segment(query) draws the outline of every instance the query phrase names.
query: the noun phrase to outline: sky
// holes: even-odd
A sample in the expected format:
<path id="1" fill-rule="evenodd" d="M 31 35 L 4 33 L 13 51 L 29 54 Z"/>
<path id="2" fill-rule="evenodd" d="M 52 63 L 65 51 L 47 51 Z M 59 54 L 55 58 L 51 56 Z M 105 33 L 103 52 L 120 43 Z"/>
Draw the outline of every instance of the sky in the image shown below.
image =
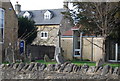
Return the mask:
<path id="1" fill-rule="evenodd" d="M 54 9 L 63 8 L 63 0 L 14 0 L 10 0 L 13 6 L 13 8 L 17 1 L 18 1 L 18 2 L 21 6 L 21 10 L 34 10 L 47 9 Z"/>

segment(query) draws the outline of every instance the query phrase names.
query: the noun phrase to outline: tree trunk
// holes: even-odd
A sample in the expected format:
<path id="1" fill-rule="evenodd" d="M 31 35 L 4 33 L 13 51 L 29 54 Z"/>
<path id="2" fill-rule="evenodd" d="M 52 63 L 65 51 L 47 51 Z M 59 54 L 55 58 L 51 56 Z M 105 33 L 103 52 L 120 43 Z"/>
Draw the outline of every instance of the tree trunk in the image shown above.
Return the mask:
<path id="1" fill-rule="evenodd" d="M 102 51 L 102 57 L 104 63 L 106 60 L 106 52 L 105 47 L 106 37 L 103 38 L 103 43 L 102 48 L 103 46 Z"/>
<path id="2" fill-rule="evenodd" d="M 12 47 L 11 51 L 12 49 L 12 51 L 13 63 L 15 63 L 15 55 L 13 47 Z"/>

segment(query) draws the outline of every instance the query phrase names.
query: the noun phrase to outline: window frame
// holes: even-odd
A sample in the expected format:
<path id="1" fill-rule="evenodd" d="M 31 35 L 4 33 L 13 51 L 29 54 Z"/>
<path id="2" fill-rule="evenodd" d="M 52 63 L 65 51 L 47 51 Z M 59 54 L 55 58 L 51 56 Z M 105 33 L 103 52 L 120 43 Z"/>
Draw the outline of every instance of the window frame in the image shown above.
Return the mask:
<path id="1" fill-rule="evenodd" d="M 40 34 L 40 38 L 43 39 L 47 39 L 48 37 L 48 31 L 41 31 Z"/>
<path id="2" fill-rule="evenodd" d="M 50 19 L 50 14 L 45 14 L 44 17 L 44 19 Z"/>
<path id="3" fill-rule="evenodd" d="M 46 20 L 50 20 L 52 16 L 51 12 L 50 11 L 46 11 L 44 14 L 44 19 Z"/>
<path id="4" fill-rule="evenodd" d="M 25 11 L 23 15 L 23 17 L 27 17 L 29 20 L 31 17 L 31 16 L 30 12 L 26 11 Z"/>

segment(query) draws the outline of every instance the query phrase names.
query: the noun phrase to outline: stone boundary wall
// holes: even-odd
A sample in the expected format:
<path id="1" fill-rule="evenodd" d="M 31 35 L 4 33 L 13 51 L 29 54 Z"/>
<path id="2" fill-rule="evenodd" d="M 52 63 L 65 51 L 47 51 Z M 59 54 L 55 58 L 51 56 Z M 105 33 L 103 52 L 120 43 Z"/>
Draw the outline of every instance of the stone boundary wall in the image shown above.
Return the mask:
<path id="1" fill-rule="evenodd" d="M 103 80 L 97 79 L 99 80 L 94 79 L 88 80 L 90 79 L 78 79 L 80 80 L 76 79 L 16 79 L 18 80 L 14 79 L 5 79 L 1 81 L 120 81 L 116 79 L 105 80 L 107 79 L 101 79 Z"/>
<path id="2" fill-rule="evenodd" d="M 9 81 L 9 79 L 13 79 L 16 80 L 20 79 L 24 80 L 29 79 L 38 80 L 45 79 L 43 80 L 50 79 L 54 80 L 57 79 L 63 79 L 63 81 L 66 81 L 67 78 L 67 81 L 71 79 L 77 79 L 75 80 L 80 79 L 82 80 L 87 79 L 92 80 L 94 79 L 100 81 L 108 81 L 112 79 L 117 80 L 115 81 L 119 81 L 120 77 L 120 67 L 113 68 L 108 65 L 107 65 L 103 67 L 89 66 L 85 64 L 86 65 L 80 66 L 70 63 L 67 62 L 63 64 L 47 64 L 49 65 L 38 63 L 31 63 L 29 64 L 25 63 L 21 63 L 17 64 L 19 63 L 7 64 L 1 64 L 0 67 L 0 80 L 7 81 Z"/>

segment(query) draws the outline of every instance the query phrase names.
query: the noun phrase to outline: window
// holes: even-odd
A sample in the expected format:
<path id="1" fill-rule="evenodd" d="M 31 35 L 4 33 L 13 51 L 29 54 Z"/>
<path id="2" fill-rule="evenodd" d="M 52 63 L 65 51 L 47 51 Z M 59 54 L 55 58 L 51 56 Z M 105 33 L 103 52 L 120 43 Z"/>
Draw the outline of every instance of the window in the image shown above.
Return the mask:
<path id="1" fill-rule="evenodd" d="M 31 12 L 26 11 L 23 15 L 23 17 L 27 17 L 29 19 L 32 17 L 30 13 Z"/>
<path id="2" fill-rule="evenodd" d="M 3 42 L 4 38 L 4 9 L 0 8 L 0 43 Z"/>
<path id="3" fill-rule="evenodd" d="M 50 15 L 45 15 L 45 19 L 50 19 Z"/>
<path id="4" fill-rule="evenodd" d="M 41 39 L 47 39 L 48 37 L 48 32 L 44 31 L 43 31 L 39 34 L 41 35 Z"/>
<path id="5" fill-rule="evenodd" d="M 44 19 L 51 19 L 52 17 L 52 13 L 50 11 L 46 11 L 44 14 Z"/>

